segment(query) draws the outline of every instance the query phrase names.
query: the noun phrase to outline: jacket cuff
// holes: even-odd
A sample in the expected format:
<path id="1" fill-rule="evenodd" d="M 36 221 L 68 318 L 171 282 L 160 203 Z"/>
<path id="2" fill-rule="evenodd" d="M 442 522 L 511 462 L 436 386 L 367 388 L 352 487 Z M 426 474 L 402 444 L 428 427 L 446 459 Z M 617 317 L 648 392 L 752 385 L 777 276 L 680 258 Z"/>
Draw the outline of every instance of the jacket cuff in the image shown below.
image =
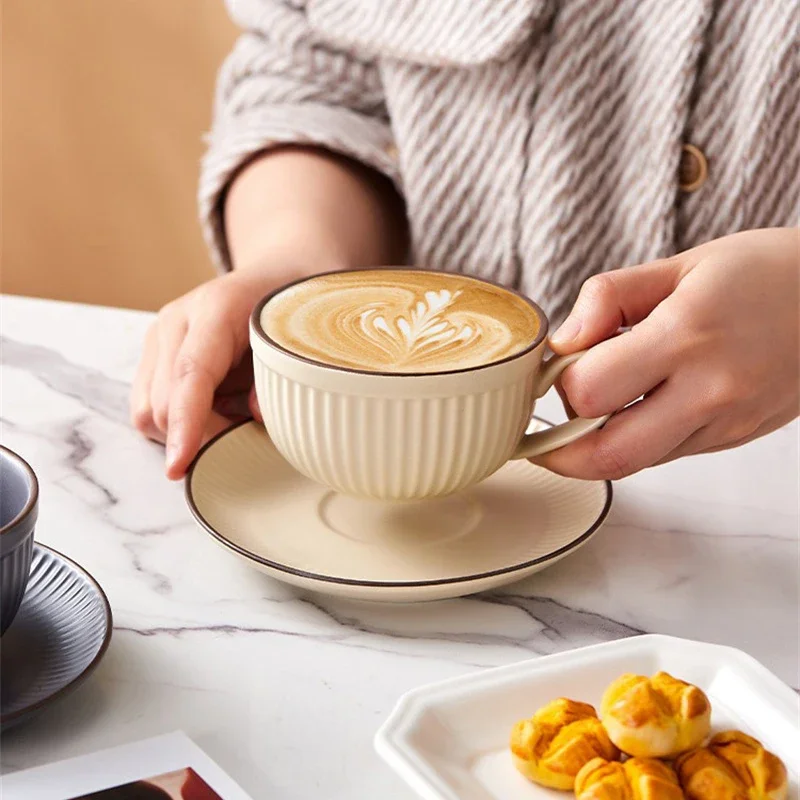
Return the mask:
<path id="1" fill-rule="evenodd" d="M 361 162 L 385 175 L 401 190 L 394 140 L 388 121 L 367 117 L 347 109 L 311 103 L 268 106 L 239 113 L 234 117 L 220 118 L 208 138 L 208 148 L 202 161 L 198 194 L 199 216 L 205 239 L 216 267 L 221 271 L 229 271 L 231 266 L 224 226 L 223 209 L 226 191 L 238 171 L 256 155 L 275 146 L 290 144 L 318 146 Z"/>

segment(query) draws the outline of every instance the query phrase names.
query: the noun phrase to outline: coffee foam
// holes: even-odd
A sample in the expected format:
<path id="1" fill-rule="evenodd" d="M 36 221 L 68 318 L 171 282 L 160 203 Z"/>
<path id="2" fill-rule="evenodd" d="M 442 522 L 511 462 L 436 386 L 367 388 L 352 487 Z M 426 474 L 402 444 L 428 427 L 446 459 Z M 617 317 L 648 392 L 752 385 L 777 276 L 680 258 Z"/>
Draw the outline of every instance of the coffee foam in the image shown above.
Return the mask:
<path id="1" fill-rule="evenodd" d="M 266 335 L 289 352 L 330 365 L 376 372 L 423 373 L 458 370 L 493 363 L 526 349 L 536 338 L 541 324 L 535 309 L 514 293 L 465 276 L 432 273 L 421 270 L 364 270 L 315 277 L 290 287 L 272 298 L 263 308 L 260 321 Z"/>

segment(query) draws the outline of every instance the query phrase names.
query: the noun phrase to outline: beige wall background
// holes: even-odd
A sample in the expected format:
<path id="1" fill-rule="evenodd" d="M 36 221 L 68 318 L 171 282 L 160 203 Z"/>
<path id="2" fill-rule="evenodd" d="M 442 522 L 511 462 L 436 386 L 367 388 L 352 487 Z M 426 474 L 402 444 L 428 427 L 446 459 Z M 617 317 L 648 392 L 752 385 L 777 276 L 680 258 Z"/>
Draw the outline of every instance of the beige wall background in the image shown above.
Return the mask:
<path id="1" fill-rule="evenodd" d="M 203 135 L 209 124 L 215 72 L 236 37 L 221 0 L 0 0 L 2 48 L 2 139 L 0 229 L 0 288 L 4 292 L 152 310 L 213 274 L 196 219 L 195 189 Z"/>

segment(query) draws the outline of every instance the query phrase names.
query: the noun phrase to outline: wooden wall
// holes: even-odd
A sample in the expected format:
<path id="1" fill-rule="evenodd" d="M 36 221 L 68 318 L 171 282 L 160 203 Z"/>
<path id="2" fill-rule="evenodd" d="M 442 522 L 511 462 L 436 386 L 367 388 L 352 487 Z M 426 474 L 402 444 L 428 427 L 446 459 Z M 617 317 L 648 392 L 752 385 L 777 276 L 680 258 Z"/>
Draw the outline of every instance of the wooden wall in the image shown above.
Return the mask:
<path id="1" fill-rule="evenodd" d="M 195 190 L 203 133 L 209 126 L 215 72 L 236 36 L 221 0 L 0 0 L 2 15 L 2 196 L 0 242 L 0 289 L 5 292 L 152 310 L 213 274 L 196 218 Z"/>

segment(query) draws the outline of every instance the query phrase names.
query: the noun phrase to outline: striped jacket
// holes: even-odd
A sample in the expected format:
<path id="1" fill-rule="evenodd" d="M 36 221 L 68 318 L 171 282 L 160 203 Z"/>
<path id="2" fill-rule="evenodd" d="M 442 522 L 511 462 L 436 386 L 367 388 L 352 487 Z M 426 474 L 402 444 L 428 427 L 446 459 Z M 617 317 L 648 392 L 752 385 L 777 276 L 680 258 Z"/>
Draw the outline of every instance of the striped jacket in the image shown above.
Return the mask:
<path id="1" fill-rule="evenodd" d="M 392 178 L 406 201 L 415 265 L 485 276 L 524 290 L 558 319 L 566 312 L 583 280 L 594 273 L 667 255 L 741 229 L 796 224 L 800 218 L 800 0 L 229 0 L 230 12 L 245 31 L 219 73 L 213 124 L 198 189 L 201 215 L 212 251 L 223 267 L 227 259 L 220 210 L 225 188 L 243 161 L 276 143 L 312 143 L 358 159 Z"/>

